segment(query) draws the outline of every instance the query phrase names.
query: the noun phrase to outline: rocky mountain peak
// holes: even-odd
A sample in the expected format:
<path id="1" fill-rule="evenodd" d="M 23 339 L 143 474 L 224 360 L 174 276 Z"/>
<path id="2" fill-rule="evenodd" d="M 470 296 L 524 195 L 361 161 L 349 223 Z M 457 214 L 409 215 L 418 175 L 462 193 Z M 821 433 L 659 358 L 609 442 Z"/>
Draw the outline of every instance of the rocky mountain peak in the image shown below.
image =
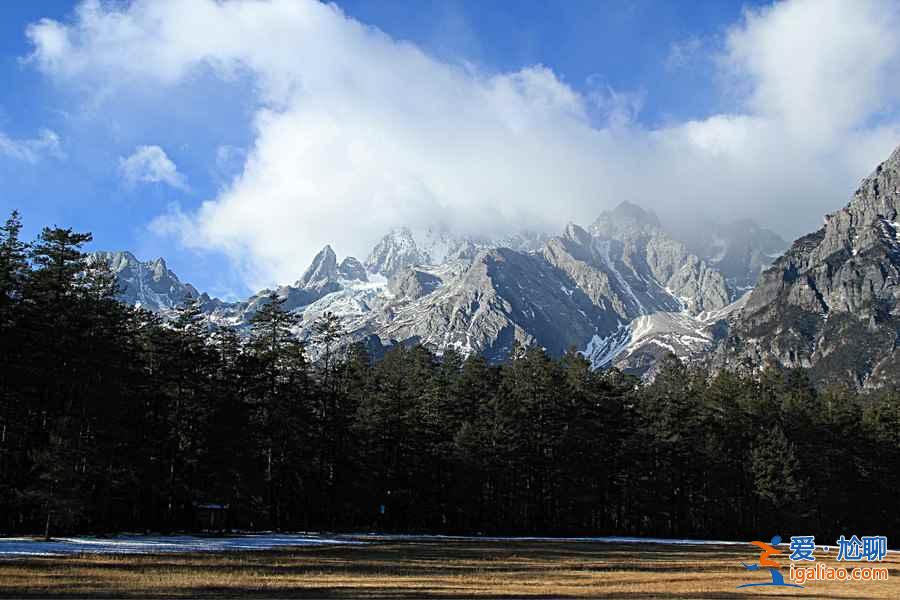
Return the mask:
<path id="1" fill-rule="evenodd" d="M 366 269 L 360 261 L 354 257 L 348 256 L 342 261 L 338 267 L 338 274 L 344 279 L 352 281 L 356 280 L 364 282 L 368 281 Z"/>
<path id="2" fill-rule="evenodd" d="M 378 242 L 364 263 L 351 256 L 338 263 L 334 250 L 326 244 L 295 284 L 278 287 L 277 292 L 285 301 L 283 308 L 301 317 L 296 330 L 301 339 L 309 335 L 311 324 L 325 310 L 341 316 L 350 340 L 379 340 L 379 344 L 420 343 L 439 353 L 452 346 L 465 354 L 480 353 L 494 361 L 506 356 L 515 342 L 536 344 L 557 355 L 574 346 L 582 350 L 596 368 L 614 365 L 642 374 L 669 351 L 683 357 L 705 350 L 714 339 L 709 326 L 722 319 L 731 299 L 719 266 L 704 259 L 661 225 L 655 214 L 634 204 L 626 202 L 602 214 L 589 230 L 571 222 L 557 237 L 525 232 L 502 238 L 460 235 L 444 227 L 422 229 L 394 228 Z M 161 312 L 180 303 L 192 287 L 178 283 L 162 261 L 143 263 L 126 254 L 109 260 L 123 266 L 118 272 L 124 300 L 150 308 L 153 301 Z M 211 325 L 236 327 L 241 331 L 249 330 L 251 318 L 270 293 L 266 289 L 243 302 L 204 301 L 206 318 Z"/>
<path id="3" fill-rule="evenodd" d="M 661 225 L 660 220 L 654 212 L 630 202 L 624 201 L 611 210 L 602 212 L 591 227 L 591 232 L 604 237 L 630 237 L 643 234 L 652 233 L 660 229 Z"/>
<path id="4" fill-rule="evenodd" d="M 826 216 L 825 224 L 820 230 L 797 239 L 772 267 L 762 273 L 743 310 L 732 319 L 729 336 L 722 343 L 716 355 L 717 364 L 739 369 L 741 365 L 771 362 L 784 366 L 809 368 L 812 379 L 822 382 L 837 382 L 866 387 L 900 383 L 900 336 L 900 223 L 897 216 L 900 203 L 900 152 L 899 148 L 870 175 L 864 179 L 848 204 L 843 208 Z"/>
<path id="5" fill-rule="evenodd" d="M 408 227 L 400 227 L 392 230 L 379 241 L 366 260 L 365 266 L 369 273 L 381 274 L 389 278 L 404 267 L 430 263 L 429 255 L 418 247 L 411 231 Z"/>
<path id="6" fill-rule="evenodd" d="M 591 235 L 586 230 L 574 223 L 570 222 L 566 227 L 563 234 L 564 239 L 571 241 L 583 246 L 589 246 L 591 242 Z"/>
<path id="7" fill-rule="evenodd" d="M 129 251 L 109 252 L 104 250 L 87 254 L 88 264 L 105 262 L 116 276 L 121 289 L 120 298 L 127 303 L 139 306 L 152 311 L 162 312 L 173 309 L 184 302 L 186 298 L 197 298 L 201 294 L 190 284 L 182 283 L 174 273 L 168 269 L 165 260 L 161 258 L 151 261 L 142 262 Z"/>
<path id="8" fill-rule="evenodd" d="M 845 208 L 830 214 L 826 215 L 822 245 L 823 251 L 837 251 L 843 248 L 848 250 L 854 255 L 878 245 L 895 246 L 899 238 L 897 234 L 900 227 L 898 212 L 900 208 L 900 147 L 887 160 L 877 166 L 873 173 L 863 179 L 851 200 Z"/>
<path id="9" fill-rule="evenodd" d="M 330 245 L 326 245 L 314 258 L 311 264 L 297 282 L 295 286 L 303 288 L 320 288 L 336 280 L 338 276 L 338 271 L 336 255 Z"/>
<path id="10" fill-rule="evenodd" d="M 87 254 L 88 263 L 93 263 L 101 260 L 106 262 L 111 270 L 118 272 L 123 270 L 129 267 L 138 265 L 140 262 L 131 252 L 125 251 L 110 252 L 106 251 L 98 251 Z"/>
<path id="11" fill-rule="evenodd" d="M 165 261 L 161 256 L 154 261 L 152 261 L 151 265 L 153 273 L 155 279 L 160 280 L 168 275 L 169 272 Z"/>

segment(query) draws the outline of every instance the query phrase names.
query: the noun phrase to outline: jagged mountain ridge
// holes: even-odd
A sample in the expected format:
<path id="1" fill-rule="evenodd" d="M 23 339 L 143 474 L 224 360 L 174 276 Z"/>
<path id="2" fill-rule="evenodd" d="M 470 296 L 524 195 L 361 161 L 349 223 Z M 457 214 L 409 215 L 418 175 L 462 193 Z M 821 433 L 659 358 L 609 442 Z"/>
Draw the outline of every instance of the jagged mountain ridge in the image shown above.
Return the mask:
<path id="1" fill-rule="evenodd" d="M 612 364 L 640 373 L 646 372 L 667 351 L 690 359 L 714 343 L 714 325 L 728 313 L 734 293 L 723 275 L 668 234 L 653 213 L 625 202 L 603 214 L 587 229 L 571 223 L 559 237 L 529 232 L 497 240 L 459 236 L 437 229 L 414 232 L 408 228 L 393 229 L 377 244 L 364 262 L 348 256 L 340 264 L 332 247 L 324 247 L 297 281 L 274 290 L 301 319 L 297 334 L 308 339 L 313 321 L 327 310 L 341 316 L 349 341 L 364 340 L 371 345 L 420 342 L 438 353 L 452 347 L 465 354 L 480 353 L 495 361 L 506 357 L 515 344 L 538 344 L 556 356 L 573 347 L 583 352 L 597 369 Z M 246 333 L 252 316 L 273 290 L 263 290 L 241 303 L 211 303 L 204 311 L 211 326 L 233 326 Z M 173 299 L 158 304 L 166 311 L 179 303 Z M 173 294 L 183 297 L 183 290 L 172 285 Z"/>
<path id="2" fill-rule="evenodd" d="M 390 277 L 406 267 L 420 265 L 436 265 L 459 259 L 472 260 L 479 251 L 503 247 L 523 252 L 538 251 L 549 236 L 544 234 L 527 231 L 496 239 L 468 236 L 459 236 L 436 227 L 428 228 L 415 232 L 410 227 L 399 227 L 393 229 L 379 241 L 365 261 L 365 266 L 368 271 Z"/>
<path id="3" fill-rule="evenodd" d="M 827 215 L 822 228 L 795 241 L 788 251 L 763 273 L 743 308 L 730 318 L 728 333 L 717 346 L 711 360 L 713 367 L 753 371 L 768 363 L 789 367 L 806 367 L 815 381 L 822 383 L 836 382 L 869 388 L 900 384 L 900 214 L 900 151 L 899 147 L 865 179 L 844 208 Z"/>
<path id="4" fill-rule="evenodd" d="M 120 291 L 119 299 L 128 304 L 139 306 L 154 312 L 162 312 L 171 311 L 184 302 L 186 298 L 201 298 L 205 302 L 212 301 L 209 297 L 200 293 L 190 284 L 181 282 L 175 274 L 167 268 L 166 261 L 162 257 L 152 261 L 141 262 L 131 253 L 126 251 L 112 252 L 91 252 L 86 259 L 89 265 L 105 262 L 116 276 Z"/>

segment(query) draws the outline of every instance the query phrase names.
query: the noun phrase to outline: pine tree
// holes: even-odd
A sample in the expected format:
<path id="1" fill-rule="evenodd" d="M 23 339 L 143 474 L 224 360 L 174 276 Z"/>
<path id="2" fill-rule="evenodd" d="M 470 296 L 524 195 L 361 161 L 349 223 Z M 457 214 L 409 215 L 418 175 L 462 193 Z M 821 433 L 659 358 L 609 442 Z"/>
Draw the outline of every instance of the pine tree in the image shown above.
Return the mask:
<path id="1" fill-rule="evenodd" d="M 14 211 L 0 229 L 0 514 L 13 515 L 13 465 L 20 460 L 24 440 L 24 418 L 20 394 L 16 392 L 21 386 L 21 379 L 24 375 L 21 362 L 22 333 L 21 318 L 24 287 L 29 273 L 27 260 L 28 246 L 19 239 L 22 224 L 18 212 Z"/>
<path id="2" fill-rule="evenodd" d="M 757 512 L 760 530 L 780 530 L 781 523 L 786 522 L 795 510 L 802 496 L 803 487 L 799 477 L 800 463 L 794 449 L 781 427 L 776 426 L 766 435 L 760 435 L 756 440 L 750 454 L 751 467 L 754 478 L 754 492 L 763 505 Z"/>
<path id="3" fill-rule="evenodd" d="M 0 333 L 5 334 L 12 328 L 13 305 L 22 299 L 24 285 L 29 272 L 29 267 L 27 261 L 29 246 L 19 238 L 22 226 L 21 220 L 18 212 L 14 211 L 0 228 Z"/>
<path id="4" fill-rule="evenodd" d="M 292 515 L 308 510 L 310 489 L 301 491 L 303 474 L 297 472 L 296 467 L 305 457 L 299 451 L 309 446 L 306 440 L 308 413 L 305 401 L 308 395 L 307 366 L 303 348 L 292 331 L 298 320 L 295 315 L 284 310 L 285 299 L 272 292 L 251 320 L 250 350 L 254 361 L 255 379 L 249 390 L 261 457 L 264 462 L 264 502 L 268 524 L 280 530 Z M 301 498 L 304 491 L 307 497 Z"/>
<path id="5" fill-rule="evenodd" d="M 695 459 L 697 449 L 702 446 L 703 439 L 697 435 L 702 431 L 703 412 L 698 393 L 698 386 L 691 372 L 674 357 L 665 361 L 653 383 L 647 387 L 641 399 L 640 409 L 642 420 L 642 429 L 649 452 L 646 466 L 648 476 L 657 480 L 659 489 L 646 489 L 649 494 L 645 499 L 647 508 L 662 517 L 657 524 L 660 533 L 668 535 L 684 535 L 684 530 L 693 527 L 691 509 L 694 502 L 694 491 L 700 486 L 702 477 Z"/>
<path id="6" fill-rule="evenodd" d="M 76 233 L 69 229 L 57 228 L 44 228 L 37 241 L 32 245 L 31 258 L 37 268 L 33 278 L 40 290 L 49 296 L 48 300 L 55 305 L 60 305 L 64 298 L 73 294 L 75 278 L 85 270 L 85 257 L 80 248 L 92 239 L 91 233 Z"/>
<path id="7" fill-rule="evenodd" d="M 45 228 L 31 248 L 31 259 L 37 268 L 30 276 L 24 293 L 29 301 L 22 328 L 28 337 L 29 370 L 37 385 L 38 411 L 27 434 L 45 442 L 45 446 L 32 454 L 35 472 L 27 493 L 31 498 L 37 498 L 46 516 L 46 534 L 58 523 L 65 528 L 75 527 L 81 519 L 87 488 L 84 476 L 88 463 L 87 458 L 92 432 L 85 388 L 85 379 L 89 374 L 83 364 L 86 355 L 83 347 L 85 290 L 89 288 L 81 278 L 86 266 L 81 246 L 91 240 L 91 234 L 74 233 L 71 229 Z"/>
<path id="8" fill-rule="evenodd" d="M 250 513 L 249 475 L 255 465 L 246 449 L 246 439 L 252 427 L 248 406 L 246 401 L 248 372 L 247 357 L 243 354 L 240 337 L 233 328 L 224 327 L 216 329 L 210 336 L 212 347 L 217 355 L 211 381 L 211 402 L 208 408 L 205 436 L 206 450 L 203 468 L 202 501 L 228 505 L 233 519 L 240 520 Z"/>

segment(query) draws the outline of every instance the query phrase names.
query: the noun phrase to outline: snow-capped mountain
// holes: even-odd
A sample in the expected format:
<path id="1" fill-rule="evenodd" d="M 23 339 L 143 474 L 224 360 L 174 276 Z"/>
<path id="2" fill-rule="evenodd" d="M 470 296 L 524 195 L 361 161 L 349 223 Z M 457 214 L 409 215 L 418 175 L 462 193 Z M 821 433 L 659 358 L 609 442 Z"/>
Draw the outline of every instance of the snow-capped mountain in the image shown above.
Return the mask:
<path id="1" fill-rule="evenodd" d="M 88 264 L 106 262 L 111 270 L 116 275 L 120 290 L 120 299 L 124 302 L 156 312 L 163 312 L 171 310 L 183 303 L 186 298 L 197 298 L 202 295 L 190 284 L 181 282 L 175 274 L 167 268 L 166 261 L 162 257 L 152 261 L 142 262 L 129 252 L 125 251 L 115 252 L 105 252 L 101 251 L 88 254 L 87 259 Z"/>
<path id="2" fill-rule="evenodd" d="M 633 204 L 625 203 L 603 214 L 587 229 L 572 223 L 558 236 L 527 232 L 498 239 L 460 236 L 438 228 L 417 231 L 403 227 L 390 231 L 376 245 L 363 263 L 351 256 L 339 261 L 334 249 L 326 245 L 296 282 L 273 290 L 300 317 L 297 334 L 309 339 L 313 321 L 327 311 L 341 316 L 347 341 L 361 341 L 378 348 L 397 343 L 422 343 L 439 354 L 451 347 L 465 354 L 480 353 L 495 361 L 507 357 L 514 344 L 537 344 L 556 356 L 574 347 L 590 359 L 595 369 L 613 365 L 644 374 L 668 351 L 689 360 L 705 351 L 716 340 L 717 325 L 736 305 L 731 302 L 735 295 L 722 272 L 666 232 L 655 215 Z M 130 267 L 115 269 L 125 290 L 123 300 L 164 312 L 178 305 L 189 290 L 196 297 L 196 290 L 180 284 L 174 274 L 165 270 L 165 285 L 150 266 L 131 257 Z M 273 291 L 266 289 L 239 303 L 208 302 L 204 309 L 211 326 L 231 326 L 246 333 L 253 315 Z M 156 290 L 157 296 L 138 295 L 137 290 Z M 114 255 L 103 255 L 114 265 L 123 262 Z"/>
<path id="3" fill-rule="evenodd" d="M 438 265 L 457 260 L 472 260 L 479 251 L 500 248 L 508 248 L 522 252 L 537 252 L 550 237 L 544 234 L 526 231 L 495 239 L 485 237 L 457 235 L 445 229 L 433 227 L 415 231 L 407 227 L 400 227 L 392 230 L 379 241 L 366 260 L 365 264 L 367 271 L 390 277 L 406 267 L 420 265 Z"/>
<path id="4" fill-rule="evenodd" d="M 413 237 L 412 231 L 407 227 L 400 227 L 392 230 L 379 241 L 366 260 L 365 267 L 370 273 L 383 275 L 389 277 L 405 267 L 420 264 L 427 264 L 432 262 L 427 252 L 419 248 Z"/>
<path id="5" fill-rule="evenodd" d="M 598 323 L 583 351 L 595 368 L 613 365 L 635 372 L 645 373 L 661 356 L 671 352 L 686 360 L 701 352 L 713 341 L 712 326 L 729 305 L 729 295 L 723 276 L 687 250 L 684 244 L 669 237 L 661 228 L 656 215 L 633 204 L 623 203 L 613 210 L 603 213 L 587 231 L 575 225 L 569 225 L 563 236 L 549 240 L 543 252 L 546 261 L 569 275 L 583 293 L 609 317 L 602 323 Z"/>
<path id="6" fill-rule="evenodd" d="M 628 202 L 602 213 L 588 229 L 570 223 L 560 235 L 524 234 L 497 240 L 461 236 L 439 229 L 396 228 L 379 241 L 364 263 L 351 256 L 339 261 L 330 245 L 321 250 L 298 281 L 274 290 L 300 318 L 297 334 L 308 339 L 312 324 L 325 311 L 340 315 L 349 341 L 364 341 L 374 350 L 397 343 L 421 343 L 439 354 L 452 347 L 464 354 L 480 353 L 495 361 L 507 356 L 515 344 L 537 344 L 555 356 L 575 347 L 597 368 L 613 365 L 634 373 L 651 374 L 662 356 L 672 354 L 716 368 L 755 369 L 766 363 L 808 368 L 812 377 L 821 382 L 835 381 L 870 387 L 900 384 L 900 320 L 900 147 L 864 181 L 846 208 L 828 215 L 823 228 L 797 240 L 782 255 L 783 241 L 776 235 L 747 221 L 724 225 L 702 225 L 703 235 L 666 228 L 653 213 Z M 143 263 L 127 252 L 90 254 L 89 261 L 106 261 L 118 278 L 122 300 L 168 315 L 186 298 L 198 298 L 211 326 L 232 326 L 246 333 L 253 315 L 273 291 L 263 290 L 243 302 L 224 304 L 179 281 L 161 259 Z"/>

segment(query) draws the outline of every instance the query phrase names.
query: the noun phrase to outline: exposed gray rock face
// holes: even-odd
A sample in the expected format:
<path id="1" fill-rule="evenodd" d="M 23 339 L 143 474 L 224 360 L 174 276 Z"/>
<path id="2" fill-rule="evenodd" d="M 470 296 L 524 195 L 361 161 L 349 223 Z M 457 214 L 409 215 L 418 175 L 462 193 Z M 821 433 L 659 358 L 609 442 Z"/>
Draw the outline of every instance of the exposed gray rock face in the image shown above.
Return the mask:
<path id="1" fill-rule="evenodd" d="M 693 353 L 711 344 L 713 337 L 708 333 L 697 333 L 710 327 L 709 311 L 722 311 L 730 303 L 723 277 L 660 230 L 656 216 L 627 203 L 601 216 L 591 232 L 571 223 L 561 236 L 548 239 L 539 252 L 522 252 L 504 248 L 480 249 L 472 260 L 450 262 L 440 269 L 408 268 L 392 278 L 389 287 L 396 297 L 384 306 L 386 318 L 372 329 L 384 339 L 416 340 L 439 352 L 449 346 L 499 359 L 509 352 L 513 343 L 536 344 L 557 355 L 572 347 L 583 350 L 597 368 L 617 363 L 621 357 L 633 357 L 625 366 L 641 373 L 658 357 L 660 348 Z M 659 324 L 636 331 L 630 326 L 641 316 Z M 638 345 L 656 348 L 656 354 L 642 353 L 646 360 L 638 360 Z M 432 291 L 422 278 L 429 275 L 437 279 Z M 668 336 L 669 342 L 662 343 L 660 336 Z M 448 272 L 449 265 L 455 265 L 455 271 Z"/>
<path id="2" fill-rule="evenodd" d="M 599 310 L 613 317 L 597 328 L 583 351 L 595 367 L 614 365 L 634 373 L 646 373 L 661 356 L 670 353 L 692 360 L 713 342 L 711 327 L 729 305 L 728 290 L 720 273 L 689 252 L 683 244 L 672 239 L 660 229 L 658 217 L 634 204 L 623 203 L 613 210 L 603 213 L 588 231 L 574 224 L 569 225 L 562 236 L 549 240 L 541 253 L 547 262 L 566 274 Z"/>
<path id="3" fill-rule="evenodd" d="M 334 287 L 338 278 L 338 269 L 336 256 L 330 245 L 326 245 L 314 258 L 311 264 L 296 283 L 296 287 L 312 290 L 321 290 Z"/>
<path id="4" fill-rule="evenodd" d="M 330 245 L 326 245 L 314 258 L 311 263 L 294 285 L 283 285 L 274 290 L 264 289 L 242 302 L 225 304 L 221 303 L 208 312 L 208 319 L 211 324 L 221 326 L 232 326 L 243 332 L 248 331 L 253 316 L 268 299 L 269 295 L 274 291 L 278 297 L 285 300 L 283 306 L 285 310 L 302 313 L 311 305 L 322 298 L 341 291 L 344 287 L 342 280 L 363 282 L 367 281 L 366 273 L 359 261 L 352 257 L 348 257 L 338 266 L 336 255 Z"/>
<path id="5" fill-rule="evenodd" d="M 395 295 L 414 300 L 422 297 L 434 291 L 442 282 L 440 278 L 430 273 L 410 267 L 407 267 L 388 280 L 388 290 Z"/>
<path id="6" fill-rule="evenodd" d="M 409 228 L 404 227 L 392 230 L 374 248 L 365 263 L 368 272 L 379 274 L 389 277 L 406 267 L 430 263 L 429 255 L 418 247 Z"/>
<path id="7" fill-rule="evenodd" d="M 87 258 L 89 264 L 105 262 L 116 276 L 121 290 L 120 297 L 126 303 L 139 306 L 151 311 L 160 312 L 171 310 L 181 305 L 188 299 L 202 297 L 191 284 L 182 283 L 174 273 L 168 269 L 165 261 L 161 258 L 151 261 L 142 262 L 131 253 L 126 251 L 114 252 L 91 252 Z M 208 296 L 203 295 L 205 301 L 211 302 Z"/>
<path id="8" fill-rule="evenodd" d="M 364 282 L 368 281 L 367 273 L 365 268 L 360 261 L 353 257 L 346 257 L 340 264 L 338 267 L 338 274 L 344 279 L 352 281 L 355 280 Z"/>
<path id="9" fill-rule="evenodd" d="M 613 316 L 606 314 L 591 303 L 587 296 L 576 289 L 572 280 L 538 256 L 525 254 L 505 248 L 480 251 L 471 264 L 433 292 L 412 302 L 395 306 L 391 321 L 382 328 L 381 335 L 386 339 L 414 339 L 434 349 L 454 348 L 465 353 L 479 352 L 492 359 L 506 358 L 515 341 L 523 344 L 536 343 L 557 356 L 570 347 L 580 347 L 595 331 L 598 322 L 608 327 Z"/>
<path id="10" fill-rule="evenodd" d="M 826 216 L 822 229 L 795 241 L 789 250 L 762 274 L 746 305 L 731 321 L 729 334 L 718 347 L 713 360 L 713 366 L 749 369 L 771 362 L 788 367 L 808 367 L 813 378 L 821 382 L 842 382 L 865 388 L 900 382 L 898 346 L 900 284 L 900 242 L 898 216 L 900 205 L 900 152 L 899 148 L 868 177 L 863 180 L 847 207 Z"/>
<path id="11" fill-rule="evenodd" d="M 654 214 L 629 203 L 622 203 L 619 207 L 600 216 L 591 228 L 595 253 L 622 280 L 632 289 L 650 297 L 662 309 L 671 309 L 670 302 L 673 297 L 684 309 L 693 314 L 721 309 L 731 303 L 723 275 L 689 252 L 684 244 L 669 237 L 660 227 L 658 218 Z M 639 307 L 638 314 L 644 314 L 642 296 L 637 295 L 631 300 Z"/>

